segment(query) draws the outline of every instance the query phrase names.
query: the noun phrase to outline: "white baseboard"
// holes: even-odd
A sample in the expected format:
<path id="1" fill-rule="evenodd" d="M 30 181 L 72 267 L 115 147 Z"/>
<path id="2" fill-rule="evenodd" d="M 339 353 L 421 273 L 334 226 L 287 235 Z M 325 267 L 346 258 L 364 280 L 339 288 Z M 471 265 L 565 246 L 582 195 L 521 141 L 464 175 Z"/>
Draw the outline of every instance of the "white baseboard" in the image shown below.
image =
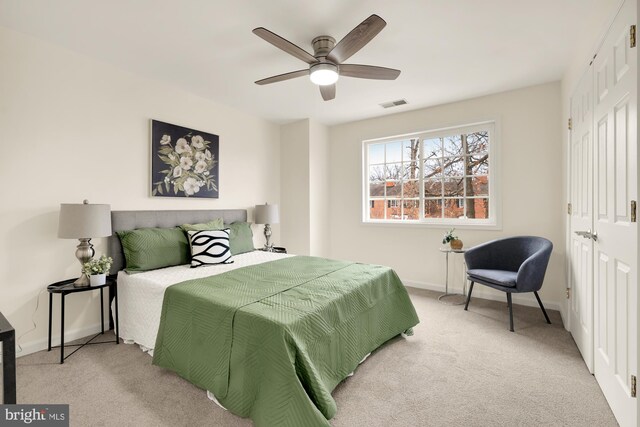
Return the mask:
<path id="1" fill-rule="evenodd" d="M 28 355 L 39 351 L 46 350 L 48 346 L 48 338 L 25 342 L 25 343 L 18 343 L 16 338 L 16 358 Z M 101 324 L 97 323 L 80 329 L 78 329 L 65 331 L 65 342 L 70 342 L 91 335 L 97 334 L 101 328 Z M 60 336 L 54 332 L 52 335 L 52 346 L 60 345 Z M 3 353 L 0 349 L 0 355 Z M 55 351 L 59 351 L 59 349 L 55 349 Z"/>
<path id="2" fill-rule="evenodd" d="M 473 293 L 473 297 L 498 301 L 507 301 L 504 292 L 496 291 L 484 286 L 475 286 Z M 525 293 L 521 294 L 512 294 L 513 303 L 531 307 L 539 307 L 537 301 L 532 293 Z M 406 286 L 421 289 L 445 292 L 445 286 L 441 284 L 436 284 L 406 280 L 402 280 Z M 554 301 L 542 301 L 546 309 L 559 311 L 564 325 L 566 324 L 566 304 L 559 303 Z M 458 287 L 454 288 L 450 287 L 448 292 L 457 293 L 461 293 L 462 289 Z"/>

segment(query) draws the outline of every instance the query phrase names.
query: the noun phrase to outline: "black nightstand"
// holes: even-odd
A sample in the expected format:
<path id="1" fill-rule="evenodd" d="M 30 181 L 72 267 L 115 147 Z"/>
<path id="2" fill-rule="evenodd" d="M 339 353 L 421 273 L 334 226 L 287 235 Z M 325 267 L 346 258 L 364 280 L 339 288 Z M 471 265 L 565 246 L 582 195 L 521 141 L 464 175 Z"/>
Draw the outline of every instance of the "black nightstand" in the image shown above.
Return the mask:
<path id="1" fill-rule="evenodd" d="M 16 404 L 16 369 L 15 346 L 15 330 L 1 312 L 0 314 L 0 342 L 2 342 L 2 358 L 3 380 L 3 404 Z"/>
<path id="2" fill-rule="evenodd" d="M 61 329 L 60 360 L 60 364 L 63 364 L 66 359 L 86 345 L 93 344 L 101 344 L 112 343 L 111 341 L 105 342 L 91 342 L 98 336 L 104 334 L 104 320 L 103 289 L 108 287 L 109 291 L 109 301 L 115 298 L 115 343 L 119 344 L 118 300 L 117 293 L 117 281 L 112 278 L 107 278 L 105 285 L 82 287 L 75 287 L 73 283 L 76 279 L 70 279 L 54 283 L 47 287 L 49 294 L 49 314 L 48 337 L 48 352 L 53 348 L 51 344 L 52 338 L 52 316 L 53 294 L 60 294 L 61 298 Z M 75 350 L 65 357 L 64 352 L 65 345 L 64 340 L 65 297 L 69 294 L 100 290 L 101 324 L 101 332 L 82 344 L 67 345 L 73 347 L 78 346 Z"/>

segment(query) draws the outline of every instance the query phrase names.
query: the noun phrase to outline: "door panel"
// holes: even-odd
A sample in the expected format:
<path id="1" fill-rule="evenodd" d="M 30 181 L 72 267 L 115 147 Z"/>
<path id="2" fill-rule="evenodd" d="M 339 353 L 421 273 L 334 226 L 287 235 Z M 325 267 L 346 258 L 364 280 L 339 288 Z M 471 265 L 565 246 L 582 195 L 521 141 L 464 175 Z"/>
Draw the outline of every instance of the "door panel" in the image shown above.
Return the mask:
<path id="1" fill-rule="evenodd" d="M 631 375 L 637 375 L 638 359 L 637 340 L 638 277 L 637 273 L 638 239 L 637 223 L 631 221 L 631 200 L 637 200 L 637 49 L 630 47 L 629 30 L 636 17 L 636 1 L 627 0 L 621 10 L 593 63 L 598 75 L 594 82 L 594 90 L 598 92 L 593 110 L 596 121 L 595 144 L 597 156 L 594 163 L 594 176 L 597 181 L 593 200 L 598 212 L 593 226 L 598 236 L 595 248 L 598 255 L 594 273 L 595 284 L 594 313 L 595 334 L 594 339 L 594 373 L 617 419 L 621 426 L 637 426 L 638 410 L 637 400 L 631 397 Z"/>
<path id="2" fill-rule="evenodd" d="M 609 281 L 610 264 L 609 257 L 605 254 L 599 251 L 598 264 L 598 268 L 599 276 L 596 281 L 597 285 L 595 292 L 595 299 L 601 301 L 597 306 L 598 313 L 596 317 L 599 319 L 597 326 L 598 347 L 596 349 L 602 356 L 608 360 L 609 355 L 612 351 L 611 345 L 614 341 L 607 339 L 611 334 L 614 323 L 612 316 L 616 314 L 612 302 L 615 295 L 614 289 Z"/>
<path id="3" fill-rule="evenodd" d="M 570 240 L 571 244 L 569 278 L 571 293 L 569 316 L 570 331 L 591 373 L 593 369 L 593 243 L 574 233 L 578 231 L 585 231 L 593 229 L 593 157 L 592 136 L 593 116 L 592 112 L 593 92 L 593 69 L 591 66 L 580 82 L 571 100 L 572 117 L 574 121 L 570 139 L 571 147 L 570 177 L 572 213 L 570 219 Z"/>
<path id="4" fill-rule="evenodd" d="M 615 107 L 613 113 L 615 133 L 614 139 L 615 159 L 615 181 L 614 185 L 615 193 L 616 222 L 629 222 L 629 204 L 630 200 L 628 192 L 628 175 L 627 164 L 629 160 L 628 151 L 629 138 L 627 134 L 628 118 L 628 97 Z"/>
<path id="5" fill-rule="evenodd" d="M 603 119 L 597 125 L 597 139 L 598 143 L 596 160 L 597 164 L 597 182 L 596 186 L 598 194 L 596 195 L 598 202 L 597 209 L 598 219 L 605 219 L 608 214 L 608 187 L 607 183 L 608 179 L 608 170 L 607 165 L 608 153 L 607 138 L 608 123 L 606 119 Z"/>

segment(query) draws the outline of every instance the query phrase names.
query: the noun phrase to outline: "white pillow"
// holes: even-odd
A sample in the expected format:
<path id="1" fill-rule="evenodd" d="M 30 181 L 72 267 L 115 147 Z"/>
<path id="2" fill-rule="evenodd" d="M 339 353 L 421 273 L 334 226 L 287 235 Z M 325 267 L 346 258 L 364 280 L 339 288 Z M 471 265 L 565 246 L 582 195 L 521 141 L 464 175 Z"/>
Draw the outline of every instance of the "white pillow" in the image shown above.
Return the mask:
<path id="1" fill-rule="evenodd" d="M 229 236 L 230 229 L 222 230 L 188 231 L 191 248 L 191 269 L 205 265 L 225 264 L 234 263 L 230 249 Z"/>

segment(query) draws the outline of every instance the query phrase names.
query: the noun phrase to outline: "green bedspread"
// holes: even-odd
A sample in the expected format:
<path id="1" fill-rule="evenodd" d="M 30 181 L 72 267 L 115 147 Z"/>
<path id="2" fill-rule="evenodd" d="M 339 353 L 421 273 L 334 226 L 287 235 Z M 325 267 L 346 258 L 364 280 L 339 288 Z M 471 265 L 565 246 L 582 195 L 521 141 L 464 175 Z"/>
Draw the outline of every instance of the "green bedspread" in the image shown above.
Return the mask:
<path id="1" fill-rule="evenodd" d="M 171 286 L 165 292 L 162 313 L 155 349 L 153 364 L 172 370 L 194 384 L 213 393 L 221 404 L 237 415 L 251 418 L 256 426 L 328 426 L 337 409 L 331 394 L 336 385 L 355 369 L 364 356 L 391 338 L 415 326 L 419 321 L 405 288 L 393 270 L 387 267 L 346 262 L 314 257 L 297 256 L 234 270 L 218 275 L 188 281 Z"/>

